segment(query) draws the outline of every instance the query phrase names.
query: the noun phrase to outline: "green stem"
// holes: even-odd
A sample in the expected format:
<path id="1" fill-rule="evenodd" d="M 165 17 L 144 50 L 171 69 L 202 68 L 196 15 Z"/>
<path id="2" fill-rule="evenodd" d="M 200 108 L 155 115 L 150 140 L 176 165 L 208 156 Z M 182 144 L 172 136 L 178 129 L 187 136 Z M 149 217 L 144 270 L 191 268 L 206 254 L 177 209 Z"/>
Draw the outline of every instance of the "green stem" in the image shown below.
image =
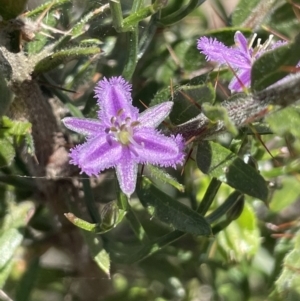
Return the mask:
<path id="1" fill-rule="evenodd" d="M 151 42 L 152 41 L 157 29 L 157 26 L 158 14 L 153 14 L 155 15 L 152 15 L 150 20 L 146 27 L 143 31 L 141 36 L 140 37 L 139 42 L 138 59 L 141 58 L 147 49 Z"/>
<path id="2" fill-rule="evenodd" d="M 126 195 L 120 190 L 118 194 L 118 205 L 119 209 L 126 211 L 126 217 L 130 225 L 136 236 L 140 241 L 145 242 L 149 242 L 149 239 L 143 227 L 137 218 L 128 201 L 128 199 Z"/>
<path id="3" fill-rule="evenodd" d="M 133 30 L 136 25 L 141 21 L 146 18 L 154 14 L 161 9 L 166 5 L 166 1 L 164 0 L 156 0 L 153 4 L 138 10 L 133 14 L 124 19 L 122 26 L 121 31 L 128 31 Z"/>
<path id="4" fill-rule="evenodd" d="M 82 178 L 83 189 L 84 193 L 84 197 L 85 203 L 87 207 L 89 213 L 94 223 L 101 223 L 101 218 L 97 208 L 95 204 L 93 193 L 91 188 L 89 179 L 87 178 Z"/>
<path id="5" fill-rule="evenodd" d="M 121 6 L 120 1 L 112 1 L 112 0 L 109 2 L 112 16 L 112 19 L 113 25 L 118 32 L 122 29 L 123 25 L 123 19 L 122 10 Z"/>
<path id="6" fill-rule="evenodd" d="M 202 201 L 197 209 L 197 212 L 202 215 L 204 216 L 208 210 L 212 203 L 215 197 L 217 192 L 221 185 L 221 181 L 213 177 L 207 189 Z"/>
<path id="7" fill-rule="evenodd" d="M 123 77 L 127 80 L 129 81 L 131 78 L 135 70 L 137 62 L 138 46 L 138 28 L 136 25 L 132 32 L 131 31 L 126 34 L 127 36 L 128 54 L 124 69 L 122 73 Z"/>
<path id="8" fill-rule="evenodd" d="M 228 198 L 226 199 L 222 205 L 221 205 L 214 211 L 206 217 L 207 221 L 211 224 L 225 215 L 239 200 L 241 196 L 241 192 L 237 191 L 234 191 L 234 192 L 230 194 Z"/>
<path id="9" fill-rule="evenodd" d="M 133 3 L 131 12 L 134 13 L 138 11 L 142 5 L 143 1 L 144 0 L 134 0 Z"/>

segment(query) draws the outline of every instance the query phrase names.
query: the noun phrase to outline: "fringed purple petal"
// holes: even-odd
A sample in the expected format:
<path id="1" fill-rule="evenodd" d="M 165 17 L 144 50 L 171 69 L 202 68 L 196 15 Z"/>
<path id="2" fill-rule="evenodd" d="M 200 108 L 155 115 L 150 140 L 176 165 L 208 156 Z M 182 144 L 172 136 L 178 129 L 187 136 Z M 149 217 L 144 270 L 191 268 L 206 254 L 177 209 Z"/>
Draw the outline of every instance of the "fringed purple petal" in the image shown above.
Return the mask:
<path id="1" fill-rule="evenodd" d="M 96 96 L 98 100 L 98 104 L 101 110 L 99 112 L 99 119 L 103 120 L 103 122 L 109 122 L 113 116 L 116 116 L 122 109 L 126 116 L 132 118 L 130 119 L 136 120 L 138 116 L 138 109 L 132 106 L 131 89 L 131 85 L 125 79 L 121 77 L 113 77 L 109 79 L 105 78 L 98 83 L 95 89 Z"/>
<path id="2" fill-rule="evenodd" d="M 122 155 L 116 167 L 116 172 L 119 184 L 121 189 L 127 196 L 129 199 L 134 190 L 135 190 L 137 177 L 138 167 L 137 163 L 132 159 L 131 154 L 128 148 L 123 148 Z"/>
<path id="3" fill-rule="evenodd" d="M 228 86 L 231 91 L 242 92 L 245 88 L 249 88 L 251 84 L 251 69 L 245 69 L 238 72 L 237 73 L 238 80 L 236 77 L 233 78 Z"/>
<path id="4" fill-rule="evenodd" d="M 90 136 L 99 134 L 99 132 L 103 131 L 104 133 L 104 128 L 102 122 L 98 120 L 93 119 L 83 118 L 65 117 L 62 121 L 66 127 L 73 131 L 74 131 L 83 135 Z"/>
<path id="5" fill-rule="evenodd" d="M 122 147 L 118 142 L 112 141 L 110 145 L 107 141 L 106 135 L 100 134 L 89 139 L 83 144 L 76 147 L 71 150 L 70 157 L 71 158 L 70 163 L 76 165 L 80 167 L 82 171 L 89 175 L 97 175 L 103 170 L 112 167 L 116 166 L 121 156 L 122 152 Z"/>
<path id="6" fill-rule="evenodd" d="M 203 36 L 197 41 L 197 49 L 201 51 L 200 52 L 206 56 L 206 60 L 209 61 L 215 61 L 221 64 L 225 64 L 226 62 L 222 54 L 231 50 L 221 42 L 217 41 L 217 39 L 209 37 Z"/>
<path id="7" fill-rule="evenodd" d="M 198 38 L 197 47 L 200 52 L 206 56 L 206 61 L 215 61 L 220 64 L 224 64 L 229 65 L 233 68 L 244 68 L 249 66 L 248 57 L 240 51 L 241 50 L 225 46 L 224 44 L 218 41 L 214 38 L 209 38 L 204 36 L 199 39 Z"/>
<path id="8" fill-rule="evenodd" d="M 286 45 L 288 42 L 286 41 L 281 40 L 277 41 L 273 44 L 270 46 L 268 50 L 272 50 L 279 47 Z"/>
<path id="9" fill-rule="evenodd" d="M 235 44 L 236 44 L 238 48 L 240 48 L 242 52 L 247 53 L 248 53 L 249 49 L 248 48 L 248 42 L 245 36 L 239 31 L 237 31 L 234 36 Z"/>
<path id="10" fill-rule="evenodd" d="M 138 121 L 140 122 L 140 126 L 138 127 L 157 127 L 169 114 L 172 108 L 173 104 L 173 102 L 169 101 L 161 104 L 159 104 L 149 108 L 139 115 Z"/>
<path id="11" fill-rule="evenodd" d="M 171 166 L 175 167 L 177 163 L 182 165 L 184 157 L 184 148 L 185 146 L 183 138 L 180 135 L 168 137 L 160 133 L 156 130 L 152 128 L 142 128 L 137 131 L 134 135 L 134 140 L 143 147 L 135 147 L 134 150 L 137 154 L 136 161 L 143 164 L 147 163 L 152 164 L 163 166 Z"/>

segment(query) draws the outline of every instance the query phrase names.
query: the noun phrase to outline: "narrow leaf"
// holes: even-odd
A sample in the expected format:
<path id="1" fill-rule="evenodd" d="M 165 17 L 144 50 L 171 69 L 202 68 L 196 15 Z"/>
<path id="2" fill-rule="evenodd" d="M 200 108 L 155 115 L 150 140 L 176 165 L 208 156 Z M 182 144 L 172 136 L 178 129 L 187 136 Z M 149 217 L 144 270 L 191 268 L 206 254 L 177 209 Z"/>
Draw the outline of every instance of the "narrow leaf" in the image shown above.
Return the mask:
<path id="1" fill-rule="evenodd" d="M 82 234 L 89 248 L 91 254 L 94 260 L 102 271 L 110 278 L 110 257 L 109 255 L 104 248 L 103 248 L 101 239 L 95 234 L 91 232 L 83 231 L 81 231 Z"/>
<path id="2" fill-rule="evenodd" d="M 152 176 L 160 181 L 164 182 L 162 183 L 167 183 L 171 185 L 177 189 L 181 192 L 184 192 L 184 186 L 181 184 L 174 178 L 169 174 L 160 168 L 156 167 L 152 165 L 147 165 L 146 168 L 150 171 Z"/>
<path id="3" fill-rule="evenodd" d="M 172 227 L 178 230 L 190 233 L 194 235 L 211 235 L 211 229 L 209 224 L 203 216 L 202 216 L 185 205 L 175 200 L 155 187 L 146 177 L 143 177 L 140 182 L 138 186 L 137 193 L 141 202 L 142 202 L 143 206 L 147 208 L 153 216 L 157 218 L 161 221 L 166 223 Z"/>
<path id="4" fill-rule="evenodd" d="M 226 254 L 226 258 L 239 262 L 244 259 L 248 259 L 252 257 L 256 254 L 261 242 L 260 243 L 261 238 L 256 218 L 255 213 L 252 208 L 249 204 L 245 203 L 245 206 L 243 211 L 239 218 L 231 222 L 222 232 L 221 230 L 217 237 L 218 244 L 222 247 Z"/>
<path id="5" fill-rule="evenodd" d="M 293 42 L 283 46 L 281 46 L 271 51 L 264 53 L 260 58 L 256 60 L 252 68 L 251 77 L 251 86 L 253 91 L 259 91 L 264 89 L 278 81 L 290 73 L 289 67 L 291 68 L 295 67 L 300 60 L 300 54 L 299 50 L 300 46 L 300 35 L 298 35 Z"/>
<path id="6" fill-rule="evenodd" d="M 10 139 L 4 138 L 0 138 L 0 168 L 11 164 L 15 156 L 15 150 L 11 142 L 10 143 Z"/>
<path id="7" fill-rule="evenodd" d="M 206 85 L 190 86 L 184 86 L 179 88 L 174 94 L 173 98 L 174 104 L 170 117 L 171 121 L 175 124 L 180 124 L 185 122 L 197 116 L 201 111 L 201 107 L 204 102 L 213 103 L 215 98 L 215 93 L 214 89 L 210 83 Z"/>
<path id="8" fill-rule="evenodd" d="M 27 0 L 1 0 L 0 3 L 0 13 L 1 17 L 5 20 L 7 20 L 15 18 L 20 14 L 21 14 L 25 7 Z"/>
<path id="9" fill-rule="evenodd" d="M 0 255 L 1 253 L 0 260 L 0 269 L 2 269 L 12 257 L 14 253 L 21 243 L 23 239 L 23 235 L 18 229 L 14 228 L 8 230 L 3 234 L 1 235 L 0 240 Z"/>
<path id="10" fill-rule="evenodd" d="M 218 206 L 218 208 L 206 217 L 207 220 L 211 223 L 212 223 L 221 218 L 230 212 L 234 205 L 236 205 L 243 195 L 238 191 L 235 191 L 229 195 L 222 205 Z"/>
<path id="11" fill-rule="evenodd" d="M 255 29 L 259 27 L 260 25 L 272 11 L 272 8 L 277 0 L 266 0 L 262 1 L 258 0 L 254 0 L 250 1 L 246 0 L 240 0 L 232 16 L 232 22 L 233 26 L 241 26 Z"/>
<path id="12" fill-rule="evenodd" d="M 93 55 L 101 53 L 101 49 L 98 47 L 76 47 L 74 48 L 66 49 L 58 51 L 50 55 L 38 62 L 36 66 L 35 67 L 34 71 L 36 74 L 46 72 L 55 68 L 61 64 L 65 63 L 79 57 Z"/>
<path id="13" fill-rule="evenodd" d="M 34 211 L 33 203 L 29 202 L 25 202 L 18 205 L 11 206 L 9 209 L 11 214 L 6 215 L 1 225 L 0 240 L 0 271 L 7 264 L 21 243 L 23 239 L 23 227 L 27 224 L 31 217 Z"/>
<path id="14" fill-rule="evenodd" d="M 267 184 L 261 175 L 252 167 L 248 165 L 242 160 L 229 150 L 217 143 L 205 141 L 201 141 L 198 146 L 196 161 L 199 169 L 204 173 L 216 178 L 241 192 L 257 198 L 266 201 L 268 194 Z"/>
<path id="15" fill-rule="evenodd" d="M 208 118 L 214 123 L 220 120 L 222 120 L 224 123 L 228 131 L 234 136 L 238 135 L 238 131 L 234 124 L 230 119 L 228 115 L 228 111 L 224 107 L 218 106 L 213 106 L 209 104 L 205 103 L 202 106 L 202 111 L 204 115 Z"/>
<path id="16" fill-rule="evenodd" d="M 0 289 L 2 289 L 6 282 L 7 278 L 8 278 L 13 267 L 14 262 L 15 263 L 13 259 L 10 259 L 5 265 L 5 266 L 0 269 Z"/>

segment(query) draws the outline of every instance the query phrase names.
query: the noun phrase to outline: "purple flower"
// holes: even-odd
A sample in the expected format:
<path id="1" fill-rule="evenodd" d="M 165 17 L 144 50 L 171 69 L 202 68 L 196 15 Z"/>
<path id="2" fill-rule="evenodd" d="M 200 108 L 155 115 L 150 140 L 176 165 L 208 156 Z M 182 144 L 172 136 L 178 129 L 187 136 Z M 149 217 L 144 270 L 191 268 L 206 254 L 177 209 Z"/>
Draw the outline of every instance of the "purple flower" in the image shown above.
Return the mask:
<path id="1" fill-rule="evenodd" d="M 222 43 L 213 38 L 209 38 L 204 36 L 197 40 L 197 46 L 198 50 L 205 55 L 207 61 L 215 61 L 222 65 L 228 65 L 236 71 L 236 76 L 231 81 L 228 88 L 233 91 L 242 91 L 244 87 L 249 88 L 251 84 L 251 69 L 254 62 L 257 59 L 265 52 L 285 44 L 287 42 L 281 41 L 277 42 L 270 47 L 270 43 L 273 36 L 271 35 L 265 43 L 261 45 L 259 38 L 256 48 L 251 48 L 256 35 L 250 41 L 249 46 L 246 38 L 241 32 L 237 31 L 234 36 L 234 40 L 237 47 L 227 47 Z"/>
<path id="2" fill-rule="evenodd" d="M 132 105 L 131 90 L 131 85 L 121 77 L 113 77 L 109 79 L 104 79 L 99 82 L 95 88 L 95 92 L 98 104 L 100 108 L 98 115 L 99 120 L 93 119 L 68 117 L 63 119 L 65 126 L 74 131 L 87 136 L 86 142 L 71 149 L 70 157 L 71 157 L 70 163 L 79 166 L 83 172 L 89 175 L 97 175 L 105 169 L 115 167 L 118 180 L 122 191 L 129 197 L 135 190 L 138 168 L 138 164 L 153 164 L 163 166 L 175 166 L 183 163 L 184 155 L 184 142 L 181 135 L 167 137 L 155 129 L 169 114 L 173 105 L 173 102 L 165 102 L 150 108 L 139 114 L 138 109 Z"/>

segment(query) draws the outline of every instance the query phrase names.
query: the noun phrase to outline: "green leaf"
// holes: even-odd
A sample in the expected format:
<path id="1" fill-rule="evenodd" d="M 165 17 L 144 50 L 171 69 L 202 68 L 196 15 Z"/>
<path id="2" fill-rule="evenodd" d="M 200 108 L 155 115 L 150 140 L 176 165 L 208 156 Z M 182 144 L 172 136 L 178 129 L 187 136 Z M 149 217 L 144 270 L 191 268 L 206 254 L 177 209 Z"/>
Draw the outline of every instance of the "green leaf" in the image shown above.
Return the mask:
<path id="1" fill-rule="evenodd" d="M 30 122 L 22 121 L 18 121 L 12 120 L 6 116 L 3 116 L 1 122 L 1 128 L 0 133 L 5 134 L 16 136 L 26 135 L 31 129 L 31 124 Z"/>
<path id="2" fill-rule="evenodd" d="M 295 202 L 298 198 L 300 194 L 300 190 L 299 181 L 298 179 L 292 176 L 287 176 L 283 178 L 280 184 L 281 187 L 275 190 L 274 194 L 272 196 L 272 200 L 270 204 L 270 210 L 273 212 L 281 212 L 282 210 L 290 205 Z"/>
<path id="3" fill-rule="evenodd" d="M 156 179 L 164 183 L 169 183 L 167 184 L 171 185 L 177 189 L 181 192 L 184 192 L 184 187 L 182 184 L 178 183 L 178 181 L 169 174 L 160 168 L 157 167 L 149 164 L 145 167 L 150 171 L 151 175 L 152 176 Z"/>
<path id="4" fill-rule="evenodd" d="M 58 51 L 46 57 L 37 63 L 33 71 L 37 74 L 49 71 L 55 68 L 61 64 L 65 63 L 79 57 L 93 55 L 101 53 L 101 49 L 98 47 L 76 47 L 74 48 L 66 49 Z"/>
<path id="5" fill-rule="evenodd" d="M 249 204 L 245 203 L 245 206 L 243 211 L 239 218 L 232 222 L 222 231 L 217 235 L 217 243 L 223 248 L 226 253 L 228 258 L 232 260 L 240 262 L 244 259 L 248 259 L 249 257 L 253 257 L 257 252 L 260 245 L 260 235 L 255 214 L 252 208 Z"/>
<path id="6" fill-rule="evenodd" d="M 85 221 L 76 217 L 75 215 L 71 213 L 64 214 L 70 221 L 83 230 L 80 231 L 89 248 L 92 257 L 102 271 L 104 271 L 107 276 L 110 277 L 110 256 L 103 247 L 102 241 L 100 237 L 96 234 L 89 231 L 93 231 L 101 225 L 97 224 L 92 224 Z M 69 205 L 71 210 L 76 212 L 78 210 L 75 204 L 69 201 Z"/>
<path id="7" fill-rule="evenodd" d="M 161 221 L 165 223 L 178 230 L 193 234 L 194 235 L 211 235 L 211 229 L 209 224 L 203 216 L 202 216 L 185 205 L 175 200 L 155 187 L 146 177 L 142 177 L 140 181 L 137 186 L 137 193 L 140 200 L 144 207 L 148 208 L 150 214 L 157 218 Z"/>
<path id="8" fill-rule="evenodd" d="M 174 105 L 170 115 L 171 122 L 177 125 L 185 122 L 197 116 L 201 112 L 201 108 L 202 104 L 206 102 L 213 103 L 215 99 L 215 93 L 214 89 L 210 83 L 206 85 L 190 86 L 183 86 L 178 89 L 174 94 L 173 99 Z"/>
<path id="9" fill-rule="evenodd" d="M 119 209 L 115 206 L 113 209 L 108 212 L 106 212 L 108 216 L 102 216 L 107 218 L 108 219 L 103 219 L 101 223 L 90 223 L 80 218 L 79 218 L 72 213 L 66 213 L 64 214 L 67 219 L 73 224 L 79 228 L 89 232 L 97 233 L 98 234 L 102 234 L 107 232 L 111 230 L 117 226 L 117 224 L 121 222 L 126 213 L 123 209 Z"/>
<path id="10" fill-rule="evenodd" d="M 228 131 L 234 136 L 238 135 L 238 130 L 230 119 L 228 115 L 228 111 L 224 107 L 220 106 L 213 106 L 209 104 L 204 103 L 202 106 L 202 111 L 204 115 L 214 123 L 220 120 L 222 120 L 224 123 Z"/>
<path id="11" fill-rule="evenodd" d="M 300 46 L 300 33 L 292 43 L 282 46 L 270 51 L 265 52 L 262 56 L 257 59 L 253 65 L 251 75 L 251 86 L 253 91 L 259 91 L 264 89 L 291 73 L 289 69 L 288 71 L 288 67 L 295 67 L 300 60 L 300 54 L 299 50 Z"/>
<path id="12" fill-rule="evenodd" d="M 87 25 L 92 19 L 100 15 L 104 12 L 109 8 L 108 4 L 106 4 L 90 12 L 89 12 L 80 19 L 77 23 L 73 25 L 69 32 L 55 43 L 55 48 L 61 48 L 67 43 L 71 40 L 73 40 L 86 33 L 89 28 Z M 96 39 L 90 39 L 85 41 L 81 41 L 82 45 L 80 46 L 95 46 L 99 45 L 100 40 Z"/>
<path id="13" fill-rule="evenodd" d="M 166 101 L 166 99 L 169 99 L 170 97 L 171 92 L 171 88 L 169 87 L 162 89 L 158 91 L 152 99 L 150 103 L 150 107 L 155 105 L 160 104 Z"/>
<path id="14" fill-rule="evenodd" d="M 12 162 L 15 156 L 15 150 L 9 138 L 0 138 L 0 168 L 5 166 L 9 166 Z"/>
<path id="15" fill-rule="evenodd" d="M 146 258 L 151 255 L 184 236 L 186 233 L 181 231 L 175 230 L 153 241 L 146 243 L 141 246 L 136 246 L 131 244 L 127 245 L 122 245 L 121 249 L 115 245 L 114 247 L 110 246 L 111 254 L 113 261 L 118 263 L 127 264 L 131 264 Z"/>
<path id="16" fill-rule="evenodd" d="M 126 218 L 129 223 L 131 228 L 135 234 L 138 239 L 139 240 L 145 242 L 149 241 L 148 236 L 143 226 L 135 214 L 134 211 L 129 203 L 128 197 L 119 189 L 118 194 L 118 207 L 125 212 L 126 212 Z"/>
<path id="17" fill-rule="evenodd" d="M 48 35 L 53 35 L 53 34 L 50 30 L 46 37 L 45 33 L 46 29 L 41 29 L 35 33 L 35 36 L 33 40 L 26 44 L 26 48 L 27 52 L 31 55 L 37 54 L 43 50 L 49 40 L 49 36 Z M 42 20 L 43 23 L 52 28 L 55 28 L 57 23 L 58 23 L 58 19 L 52 13 L 48 13 L 46 17 Z M 51 4 L 52 3 L 48 4 L 51 5 Z"/>
<path id="18" fill-rule="evenodd" d="M 265 1 L 257 0 L 240 0 L 234 11 L 232 15 L 232 26 L 242 26 L 250 28 L 257 28 L 265 19 L 269 15 L 272 8 L 277 0 L 263 0 Z"/>
<path id="19" fill-rule="evenodd" d="M 234 191 L 234 192 L 230 194 L 226 200 L 215 210 L 207 216 L 206 217 L 207 220 L 211 223 L 212 223 L 226 215 L 226 217 L 230 222 L 235 218 L 231 218 L 234 216 L 228 216 L 228 214 L 232 212 L 230 211 L 238 204 L 241 199 L 243 199 L 243 195 L 242 193 L 238 191 Z"/>
<path id="20" fill-rule="evenodd" d="M 12 259 L 8 261 L 5 265 L 5 266 L 0 269 L 0 289 L 2 289 L 6 282 L 6 281 L 10 274 L 12 269 L 15 262 L 12 257 Z"/>
<path id="21" fill-rule="evenodd" d="M 9 214 L 8 214 L 1 220 L 0 239 L 0 272 L 3 268 L 3 274 L 6 270 L 6 266 L 10 261 L 16 250 L 22 242 L 23 238 L 23 227 L 27 224 L 31 217 L 34 211 L 34 206 L 32 202 L 26 201 L 28 202 L 23 202 L 17 205 L 13 204 L 9 206 L 8 210 Z"/>
<path id="22" fill-rule="evenodd" d="M 100 269 L 110 278 L 110 257 L 109 255 L 104 248 L 103 248 L 101 239 L 95 234 L 91 232 L 83 231 L 81 231 L 82 234 L 89 248 L 91 254 L 94 260 L 97 264 Z"/>
<path id="23" fill-rule="evenodd" d="M 50 10 L 48 11 L 50 11 L 54 10 L 63 5 L 72 1 L 70 0 L 54 0 L 56 1 L 51 0 L 47 2 L 46 2 L 32 10 L 27 13 L 27 17 L 32 17 L 37 16 L 41 14 L 46 10 L 47 10 L 50 5 L 51 5 Z"/>
<path id="24" fill-rule="evenodd" d="M 252 167 L 248 165 L 242 160 L 229 150 L 217 143 L 205 141 L 201 141 L 198 146 L 196 161 L 199 169 L 204 173 L 216 178 L 241 192 L 257 198 L 266 201 L 268 196 L 268 190 L 266 182 L 260 174 Z"/>
<path id="25" fill-rule="evenodd" d="M 296 237 L 294 249 L 289 253 L 286 256 L 283 263 L 283 268 L 282 272 L 280 276 L 275 283 L 275 290 L 272 294 L 272 300 L 281 300 L 298 301 L 300 294 L 300 285 L 299 287 L 300 279 L 300 233 L 298 232 Z M 276 296 L 278 299 L 273 298 Z"/>
<path id="26" fill-rule="evenodd" d="M 27 0 L 1 0 L 0 3 L 0 13 L 1 17 L 5 20 L 7 20 L 15 18 L 24 11 L 25 6 L 27 2 Z"/>
<path id="27" fill-rule="evenodd" d="M 277 9 L 273 12 L 268 21 L 267 26 L 273 30 L 275 32 L 279 32 L 284 36 L 289 37 L 293 36 L 299 32 L 299 21 L 297 17 L 297 14 L 295 14 L 295 9 L 293 5 L 292 6 L 292 2 L 286 1 L 286 3 L 282 2 L 280 3 L 281 5 L 277 7 Z"/>
<path id="28" fill-rule="evenodd" d="M 300 134 L 299 130 L 300 126 L 300 108 L 296 107 L 288 107 L 281 110 L 274 112 L 273 113 L 268 115 L 266 118 L 267 123 L 269 124 L 272 131 L 280 136 L 283 136 L 289 133 L 290 133 L 295 136 L 295 137 L 300 138 Z"/>
<path id="29" fill-rule="evenodd" d="M 28 222 L 34 211 L 34 204 L 30 201 L 24 201 L 17 205 L 11 203 L 8 207 L 8 212 L 9 212 L 1 222 L 0 235 L 4 233 L 6 231 L 12 228 L 19 228 L 25 226 Z"/>
<path id="30" fill-rule="evenodd" d="M 23 235 L 18 229 L 14 228 L 8 230 L 3 234 L 1 235 L 0 240 L 0 255 L 1 253 L 0 261 L 0 269 L 2 269 L 12 257 L 16 250 L 19 246 L 21 243 L 23 239 Z"/>

